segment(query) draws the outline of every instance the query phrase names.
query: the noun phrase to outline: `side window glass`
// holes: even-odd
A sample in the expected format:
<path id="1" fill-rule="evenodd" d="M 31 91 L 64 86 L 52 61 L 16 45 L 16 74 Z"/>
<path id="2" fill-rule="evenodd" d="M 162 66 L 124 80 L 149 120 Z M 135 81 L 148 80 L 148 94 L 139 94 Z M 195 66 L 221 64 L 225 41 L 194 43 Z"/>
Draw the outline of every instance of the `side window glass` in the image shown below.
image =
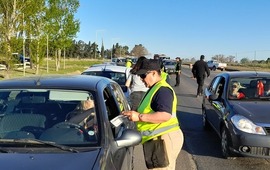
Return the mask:
<path id="1" fill-rule="evenodd" d="M 208 89 L 210 91 L 213 93 L 215 93 L 219 82 L 221 78 L 220 77 L 216 77 L 211 83 Z"/>
<path id="2" fill-rule="evenodd" d="M 120 112 L 116 103 L 116 101 L 109 88 L 108 86 L 104 91 L 103 93 L 105 101 L 106 108 L 108 116 L 109 121 L 111 120 L 120 114 Z M 114 137 L 117 137 L 120 131 L 121 127 L 122 126 L 118 127 L 115 127 L 111 126 L 112 132 Z"/>
<path id="3" fill-rule="evenodd" d="M 116 98 L 118 107 L 119 107 L 120 111 L 121 112 L 125 110 L 129 110 L 129 106 L 124 95 L 124 92 L 123 94 L 121 87 L 117 84 L 113 83 L 111 84 L 113 92 Z"/>

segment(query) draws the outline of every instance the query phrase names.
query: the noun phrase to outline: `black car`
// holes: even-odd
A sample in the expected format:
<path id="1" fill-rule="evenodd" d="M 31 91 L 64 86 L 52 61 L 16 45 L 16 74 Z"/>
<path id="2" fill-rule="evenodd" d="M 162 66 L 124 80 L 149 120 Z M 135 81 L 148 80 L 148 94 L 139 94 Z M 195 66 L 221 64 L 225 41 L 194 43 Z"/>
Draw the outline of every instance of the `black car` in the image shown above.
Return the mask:
<path id="1" fill-rule="evenodd" d="M 166 73 L 171 74 L 177 72 L 175 71 L 176 61 L 174 60 L 163 60 L 164 69 Z"/>
<path id="2" fill-rule="evenodd" d="M 0 82 L 0 158 L 1 169 L 18 169 L 22 170 L 39 169 L 68 169 L 72 170 L 77 169 L 89 169 L 94 170 L 105 169 L 109 170 L 132 169 L 133 146 L 139 144 L 141 140 L 141 135 L 135 128 L 135 124 L 120 114 L 122 110 L 129 110 L 130 108 L 122 90 L 118 83 L 107 78 L 95 76 L 76 75 L 72 76 L 56 76 L 23 78 L 4 80 Z"/>
<path id="3" fill-rule="evenodd" d="M 212 127 L 217 133 L 221 139 L 221 147 L 222 153 L 225 158 L 239 156 L 261 157 L 266 158 L 270 158 L 270 88 L 270 73 L 266 72 L 258 72 L 239 71 L 235 72 L 228 72 L 219 74 L 214 77 L 210 84 L 205 90 L 202 105 L 202 109 L 203 125 L 205 129 Z"/>

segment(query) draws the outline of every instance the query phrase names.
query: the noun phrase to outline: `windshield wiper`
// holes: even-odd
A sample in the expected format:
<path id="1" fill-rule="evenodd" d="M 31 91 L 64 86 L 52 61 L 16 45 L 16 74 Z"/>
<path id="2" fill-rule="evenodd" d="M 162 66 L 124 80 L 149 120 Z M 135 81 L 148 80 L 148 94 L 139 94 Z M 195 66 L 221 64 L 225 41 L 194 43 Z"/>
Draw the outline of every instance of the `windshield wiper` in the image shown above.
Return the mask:
<path id="1" fill-rule="evenodd" d="M 46 145 L 61 149 L 61 150 L 66 151 L 77 153 L 79 152 L 79 151 L 71 147 L 70 147 L 63 145 L 56 144 L 55 142 L 49 142 L 36 139 L 9 139 L 5 140 L 1 139 L 0 142 L 0 143 L 3 142 L 10 143 L 8 142 L 18 143 L 22 143 L 39 144 Z M 0 147 L 0 152 L 2 152 L 2 150 Z M 4 149 L 3 151 L 5 151 Z"/>

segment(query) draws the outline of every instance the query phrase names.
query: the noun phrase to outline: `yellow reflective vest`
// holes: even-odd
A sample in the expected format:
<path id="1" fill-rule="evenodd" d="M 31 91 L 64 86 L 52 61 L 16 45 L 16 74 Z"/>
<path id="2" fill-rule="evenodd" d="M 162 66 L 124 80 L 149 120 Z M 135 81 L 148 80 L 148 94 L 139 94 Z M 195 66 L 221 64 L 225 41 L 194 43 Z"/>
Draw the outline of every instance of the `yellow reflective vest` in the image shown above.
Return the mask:
<path id="1" fill-rule="evenodd" d="M 142 122 L 140 121 L 136 122 L 137 128 L 137 130 L 141 132 L 142 138 L 142 143 L 143 143 L 158 136 L 162 135 L 166 133 L 180 129 L 178 120 L 176 116 L 177 106 L 177 98 L 174 91 L 173 90 L 169 84 L 165 81 L 161 80 L 154 85 L 146 95 L 141 102 L 137 110 L 139 113 L 144 114 L 150 114 L 155 112 L 151 107 L 151 102 L 154 95 L 158 90 L 161 87 L 168 87 L 172 90 L 174 98 L 173 100 L 172 107 L 172 117 L 168 121 L 161 123 L 156 123 Z"/>
<path id="2" fill-rule="evenodd" d="M 132 63 L 129 59 L 126 63 L 126 67 L 129 68 L 131 68 L 132 64 Z"/>
<path id="3" fill-rule="evenodd" d="M 168 74 L 165 72 L 161 70 L 161 76 L 162 80 L 165 80 L 166 81 Z"/>

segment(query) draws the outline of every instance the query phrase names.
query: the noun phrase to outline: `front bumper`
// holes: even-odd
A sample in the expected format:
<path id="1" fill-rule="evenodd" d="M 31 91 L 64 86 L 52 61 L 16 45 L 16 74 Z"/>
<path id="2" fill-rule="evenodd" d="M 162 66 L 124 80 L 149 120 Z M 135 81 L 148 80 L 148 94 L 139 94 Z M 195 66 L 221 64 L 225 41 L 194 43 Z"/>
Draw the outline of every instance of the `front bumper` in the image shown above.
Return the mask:
<path id="1" fill-rule="evenodd" d="M 232 132 L 231 130 L 232 147 L 230 149 L 231 151 L 236 153 L 242 156 L 254 157 L 269 158 L 270 158 L 270 136 L 268 135 L 259 135 L 246 133 L 234 128 Z"/>
<path id="2" fill-rule="evenodd" d="M 165 69 L 166 73 L 171 73 L 169 74 L 174 73 L 175 73 L 175 69 Z"/>

